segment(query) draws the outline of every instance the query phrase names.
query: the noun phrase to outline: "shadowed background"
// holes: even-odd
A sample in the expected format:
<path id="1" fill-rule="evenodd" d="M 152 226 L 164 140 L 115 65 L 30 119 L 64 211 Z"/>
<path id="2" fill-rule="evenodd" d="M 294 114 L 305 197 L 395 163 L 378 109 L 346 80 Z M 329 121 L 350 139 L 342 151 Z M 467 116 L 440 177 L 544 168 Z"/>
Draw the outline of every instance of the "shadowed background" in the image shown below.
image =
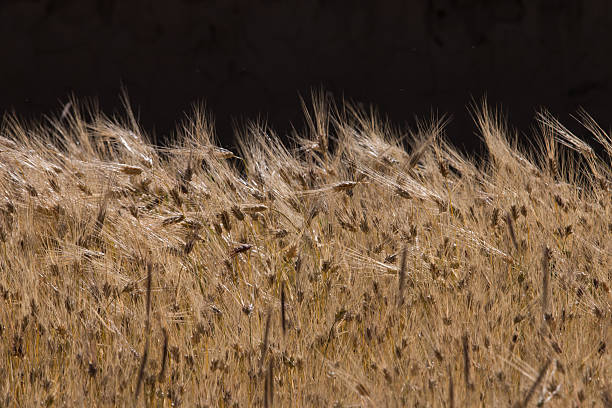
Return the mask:
<path id="1" fill-rule="evenodd" d="M 127 90 L 144 129 L 160 144 L 196 102 L 205 102 L 216 123 L 217 135 L 225 147 L 233 147 L 233 120 L 264 118 L 280 134 L 304 125 L 298 94 L 308 100 L 311 89 L 321 86 L 336 96 L 374 105 L 398 126 L 415 126 L 415 117 L 428 118 L 432 110 L 453 115 L 447 134 L 453 143 L 468 150 L 479 148 L 473 124 L 466 106 L 486 94 L 490 103 L 502 105 L 512 125 L 525 134 L 529 134 L 536 108 L 543 105 L 580 134 L 579 128 L 569 117 L 581 105 L 607 130 L 611 125 L 609 89 L 611 76 L 612 46 L 608 38 L 612 19 L 608 0 L 435 0 L 411 2 L 230 0 L 226 1 L 188 0 L 163 1 L 75 0 L 5 0 L 0 3 L 0 47 L 4 59 L 0 66 L 0 112 L 15 110 L 21 118 L 40 119 L 43 114 L 59 113 L 70 95 L 97 98 L 105 113 L 121 112 L 120 93 L 122 84 Z"/>

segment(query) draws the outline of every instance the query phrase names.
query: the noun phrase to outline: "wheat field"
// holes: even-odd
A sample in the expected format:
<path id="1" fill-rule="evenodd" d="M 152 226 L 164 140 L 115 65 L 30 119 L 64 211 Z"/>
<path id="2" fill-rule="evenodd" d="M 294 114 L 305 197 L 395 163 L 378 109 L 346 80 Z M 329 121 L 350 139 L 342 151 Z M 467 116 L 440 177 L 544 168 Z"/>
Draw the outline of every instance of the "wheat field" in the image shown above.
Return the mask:
<path id="1" fill-rule="evenodd" d="M 521 149 L 500 114 L 483 104 L 473 111 L 475 129 L 488 147 L 483 157 L 465 157 L 446 140 L 443 118 L 424 121 L 413 131 L 404 134 L 374 114 L 318 93 L 305 110 L 307 131 L 296 132 L 287 146 L 266 125 L 254 123 L 241 129 L 239 148 L 232 151 L 216 146 L 212 119 L 197 107 L 165 147 L 151 145 L 128 107 L 124 118 L 108 118 L 92 105 L 71 103 L 60 116 L 37 124 L 23 124 L 13 116 L 4 116 L 0 136 L 0 406 L 143 406 L 170 407 L 331 406 L 335 407 L 464 406 L 612 406 L 612 295 L 610 290 L 612 271 L 612 139 L 586 112 L 578 112 L 579 121 L 592 134 L 595 148 L 578 138 L 546 111 L 538 114 L 532 147 Z"/>

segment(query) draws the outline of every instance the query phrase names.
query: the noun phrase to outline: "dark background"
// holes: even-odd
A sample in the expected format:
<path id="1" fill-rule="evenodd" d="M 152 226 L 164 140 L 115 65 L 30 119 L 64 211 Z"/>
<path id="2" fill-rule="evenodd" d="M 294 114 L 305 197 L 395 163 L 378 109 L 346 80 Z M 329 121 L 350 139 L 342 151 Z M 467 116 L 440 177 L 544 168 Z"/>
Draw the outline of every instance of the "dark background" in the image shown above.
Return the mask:
<path id="1" fill-rule="evenodd" d="M 609 0 L 481 0 L 378 1 L 170 0 L 0 0 L 0 112 L 14 110 L 23 119 L 40 119 L 43 114 L 57 114 L 73 92 L 79 98 L 96 97 L 105 113 L 121 112 L 120 94 L 122 85 L 127 89 L 133 106 L 137 108 L 143 128 L 160 144 L 196 102 L 204 102 L 216 121 L 217 136 L 225 147 L 233 147 L 232 119 L 263 118 L 281 134 L 304 124 L 298 94 L 309 99 L 310 89 L 322 86 L 336 96 L 374 105 L 398 126 L 414 126 L 416 117 L 429 118 L 431 109 L 454 116 L 447 135 L 453 142 L 470 150 L 478 147 L 475 129 L 466 106 L 486 94 L 490 103 L 500 105 L 518 131 L 529 135 L 536 108 L 545 106 L 573 130 L 580 129 L 568 116 L 583 105 L 607 130 L 612 122 L 610 96 L 612 49 L 609 35 L 612 22 Z"/>

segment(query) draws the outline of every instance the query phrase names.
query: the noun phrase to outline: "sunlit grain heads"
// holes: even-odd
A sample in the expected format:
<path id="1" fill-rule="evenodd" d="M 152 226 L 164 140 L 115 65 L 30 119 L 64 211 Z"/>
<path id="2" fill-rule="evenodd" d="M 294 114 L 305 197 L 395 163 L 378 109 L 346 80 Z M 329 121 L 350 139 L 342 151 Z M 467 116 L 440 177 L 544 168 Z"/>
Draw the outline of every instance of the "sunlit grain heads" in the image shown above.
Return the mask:
<path id="1" fill-rule="evenodd" d="M 217 217 L 220 221 L 224 228 L 227 232 L 231 232 L 232 226 L 229 214 L 226 210 L 224 210 L 218 214 Z"/>
<path id="2" fill-rule="evenodd" d="M 162 200 L 160 197 L 155 196 L 145 205 L 143 209 L 146 211 L 151 211 L 157 207 L 161 204 Z"/>
<path id="3" fill-rule="evenodd" d="M 83 182 L 79 182 L 78 181 L 77 186 L 85 195 L 90 196 L 92 195 L 91 189 L 84 183 Z"/>
<path id="4" fill-rule="evenodd" d="M 177 172 L 178 186 L 181 193 L 186 194 L 189 192 L 190 184 L 194 173 L 193 168 L 191 164 L 191 158 L 185 170 L 180 170 Z"/>
<path id="5" fill-rule="evenodd" d="M 251 303 L 247 304 L 244 304 L 242 307 L 242 311 L 246 316 L 250 316 L 254 308 L 254 305 Z"/>
<path id="6" fill-rule="evenodd" d="M 491 224 L 490 222 L 491 227 L 494 227 L 498 225 L 500 212 L 499 208 L 495 207 L 492 212 L 491 217 Z"/>
<path id="7" fill-rule="evenodd" d="M 95 224 L 95 231 L 98 235 L 100 233 L 103 227 L 106 216 L 108 204 L 110 198 L 109 195 L 105 194 L 105 195 L 99 206 Z"/>
<path id="8" fill-rule="evenodd" d="M 170 196 L 177 207 L 181 207 L 183 203 L 183 198 L 182 200 L 181 194 L 178 188 L 176 187 L 175 187 L 169 190 L 169 192 Z"/>
<path id="9" fill-rule="evenodd" d="M 239 254 L 244 253 L 248 251 L 253 247 L 251 244 L 241 243 L 242 244 L 235 245 L 230 251 L 230 257 L 234 257 L 238 255 Z"/>
<path id="10" fill-rule="evenodd" d="M 519 211 L 519 207 L 515 204 L 513 204 L 511 205 L 510 214 L 512 218 L 514 222 L 515 221 L 518 219 L 520 213 Z"/>
<path id="11" fill-rule="evenodd" d="M 133 203 L 132 203 L 128 205 L 127 208 L 129 212 L 132 216 L 133 218 L 138 219 L 139 215 L 139 208 Z"/>
<path id="12" fill-rule="evenodd" d="M 231 207 L 231 211 L 235 218 L 239 221 L 243 221 L 245 216 L 243 212 L 238 205 L 234 205 Z"/>
<path id="13" fill-rule="evenodd" d="M 339 211 L 335 209 L 335 215 L 338 222 L 342 228 L 347 230 L 351 232 L 355 232 L 357 231 L 357 227 L 353 224 L 351 220 L 355 220 L 353 218 L 347 217 Z"/>
<path id="14" fill-rule="evenodd" d="M 119 168 L 120 172 L 127 175 L 132 175 L 132 176 L 136 175 L 140 175 L 143 171 L 142 167 L 127 165 L 121 165 Z"/>
<path id="15" fill-rule="evenodd" d="M 267 206 L 263 204 L 245 204 L 241 206 L 240 205 L 240 210 L 245 213 L 251 215 L 253 215 L 261 213 L 268 210 L 268 206 Z"/>
<path id="16" fill-rule="evenodd" d="M 0 137 L 0 146 L 3 148 L 14 150 L 18 149 L 18 145 L 13 141 L 5 137 L 1 136 Z"/>
<path id="17" fill-rule="evenodd" d="M 405 170 L 408 171 L 414 168 L 421 160 L 430 146 L 434 139 L 434 134 L 421 142 L 417 148 L 413 150 L 409 157 Z"/>
<path id="18" fill-rule="evenodd" d="M 197 232 L 193 231 L 188 234 L 187 239 L 184 246 L 184 250 L 183 251 L 184 255 L 189 255 L 193 249 L 196 242 L 200 238 L 197 233 Z"/>
<path id="19" fill-rule="evenodd" d="M 565 212 L 569 211 L 568 210 L 568 207 L 565 201 L 560 195 L 556 194 L 554 196 L 554 200 L 555 204 Z"/>
<path id="20" fill-rule="evenodd" d="M 36 197 L 38 196 L 38 192 L 35 188 L 35 187 L 28 183 L 26 183 L 25 186 L 25 188 L 31 197 Z"/>
<path id="21" fill-rule="evenodd" d="M 357 182 L 351 181 L 341 181 L 343 182 L 339 182 L 332 185 L 332 190 L 336 192 L 345 191 L 345 192 L 353 189 L 357 184 Z"/>
<path id="22" fill-rule="evenodd" d="M 212 155 L 217 159 L 223 160 L 230 159 L 236 157 L 231 151 L 223 148 L 217 147 L 213 147 L 211 150 Z"/>
<path id="23" fill-rule="evenodd" d="M 48 181 L 51 188 L 55 193 L 61 193 L 61 189 L 56 177 L 52 175 L 48 177 Z"/>
<path id="24" fill-rule="evenodd" d="M 270 231 L 274 236 L 275 239 L 282 239 L 288 236 L 289 234 L 289 233 L 286 229 L 282 228 L 284 229 L 278 229 Z"/>
<path id="25" fill-rule="evenodd" d="M 604 189 L 610 167 L 570 137 L 553 134 L 552 143 L 572 148 L 577 154 L 554 151 L 531 166 L 524 155 L 504 140 L 507 132 L 493 122 L 483 126 L 491 152 L 479 164 L 464 160 L 448 145 L 418 140 L 407 155 L 391 133 L 365 118 L 361 121 L 337 121 L 338 128 L 328 132 L 330 146 L 324 151 L 318 132 L 305 135 L 300 149 L 286 149 L 270 136 L 246 145 L 244 160 L 231 161 L 234 155 L 212 146 L 203 123 L 170 148 L 152 147 L 118 126 L 101 142 L 92 139 L 86 119 L 73 131 L 54 129 L 53 140 L 68 136 L 61 148 L 46 151 L 35 139 L 38 130 L 20 136 L 14 146 L 0 146 L 0 269 L 1 337 L 8 340 L 6 358 L 0 360 L 0 371 L 10 374 L 0 390 L 0 405 L 35 405 L 51 394 L 54 402 L 94 400 L 103 405 L 237 405 L 399 405 L 491 406 L 502 401 L 523 405 L 608 404 L 604 386 L 596 385 L 609 361 L 609 340 L 605 335 L 609 290 L 607 279 L 611 222 L 606 218 L 612 202 Z M 563 359 L 545 371 L 546 350 Z M 155 166 L 140 164 L 142 151 L 154 159 Z M 67 378 L 56 388 L 52 378 Z M 572 162 L 581 154 L 583 165 Z M 113 198 L 103 202 L 107 190 Z"/>
<path id="26" fill-rule="evenodd" d="M 400 197 L 406 199 L 412 199 L 412 194 L 407 190 L 399 186 L 397 188 L 396 186 L 395 193 Z"/>
<path id="27" fill-rule="evenodd" d="M 568 237 L 573 233 L 573 224 L 569 224 L 564 227 L 559 227 L 557 228 L 553 231 L 554 235 L 555 235 L 564 240 Z"/>
<path id="28" fill-rule="evenodd" d="M 185 218 L 184 214 L 180 214 L 178 215 L 172 216 L 164 218 L 162 222 L 162 226 L 167 227 L 171 225 L 176 224 L 182 222 Z"/>
<path id="29" fill-rule="evenodd" d="M 438 168 L 440 173 L 445 179 L 448 178 L 450 173 L 449 168 L 449 164 L 447 160 L 440 160 L 438 163 Z"/>

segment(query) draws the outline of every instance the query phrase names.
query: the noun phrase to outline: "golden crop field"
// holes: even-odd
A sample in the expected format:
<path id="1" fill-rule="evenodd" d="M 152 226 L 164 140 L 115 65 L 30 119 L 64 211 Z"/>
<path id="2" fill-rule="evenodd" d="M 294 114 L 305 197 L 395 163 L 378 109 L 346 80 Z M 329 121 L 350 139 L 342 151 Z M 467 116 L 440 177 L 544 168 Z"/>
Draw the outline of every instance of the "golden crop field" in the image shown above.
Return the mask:
<path id="1" fill-rule="evenodd" d="M 295 134 L 287 147 L 264 125 L 253 124 L 242 129 L 240 148 L 233 152 L 216 146 L 212 121 L 198 108 L 165 148 L 150 144 L 128 108 L 125 119 L 107 118 L 93 107 L 68 105 L 62 116 L 40 124 L 22 124 L 11 115 L 4 118 L 0 134 L 0 406 L 89 406 L 222 407 L 279 406 L 390 407 L 611 406 L 612 402 L 612 165 L 612 138 L 583 111 L 578 116 L 599 147 L 590 147 L 546 112 L 539 114 L 532 148 L 521 149 L 500 115 L 484 104 L 474 111 L 475 127 L 489 149 L 482 158 L 464 157 L 445 140 L 443 119 L 424 122 L 412 133 L 403 134 L 375 115 L 317 94 L 306 112 L 307 131 Z"/>

